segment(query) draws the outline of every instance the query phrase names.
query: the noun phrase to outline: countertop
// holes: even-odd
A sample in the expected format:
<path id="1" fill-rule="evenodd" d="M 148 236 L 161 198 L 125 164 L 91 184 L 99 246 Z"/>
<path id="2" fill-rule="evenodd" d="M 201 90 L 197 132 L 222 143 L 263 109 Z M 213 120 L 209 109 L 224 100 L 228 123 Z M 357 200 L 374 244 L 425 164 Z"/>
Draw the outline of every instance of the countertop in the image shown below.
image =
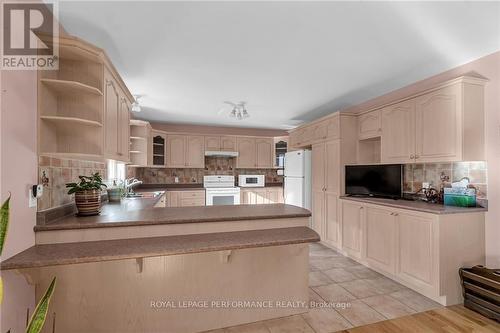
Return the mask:
<path id="1" fill-rule="evenodd" d="M 137 192 L 162 191 L 179 191 L 200 190 L 204 190 L 203 184 L 195 183 L 188 183 L 186 184 L 143 184 L 138 186 L 135 190 Z M 282 187 L 284 183 L 278 182 L 269 182 L 265 184 L 265 186 L 259 188 L 272 187 Z M 245 189 L 247 187 L 240 187 L 241 189 Z M 249 187 L 250 190 L 253 187 Z"/>
<path id="2" fill-rule="evenodd" d="M 103 205 L 101 215 L 85 217 L 71 216 L 60 219 L 49 224 L 35 226 L 34 230 L 38 232 L 52 230 L 61 230 L 90 228 L 113 227 L 166 224 L 232 221 L 267 219 L 279 219 L 312 216 L 310 211 L 296 206 L 280 204 L 243 205 L 209 206 L 153 208 L 159 197 L 154 198 L 125 199 L 120 203 L 110 203 Z"/>
<path id="3" fill-rule="evenodd" d="M 1 263 L 1 270 L 20 269 L 60 265 L 150 257 L 183 254 L 251 248 L 284 245 L 317 242 L 321 239 L 316 232 L 307 227 L 290 227 L 273 229 L 215 233 L 187 235 L 98 241 L 71 243 L 36 245 L 16 255 Z"/>
<path id="4" fill-rule="evenodd" d="M 437 204 L 429 203 L 421 201 L 417 201 L 398 199 L 400 200 L 377 198 L 357 197 L 345 196 L 341 196 L 340 199 L 364 203 L 373 204 L 396 208 L 405 209 L 429 213 L 436 214 L 456 214 L 471 213 L 486 212 L 488 208 L 480 207 L 469 207 L 471 208 L 448 206 Z"/>

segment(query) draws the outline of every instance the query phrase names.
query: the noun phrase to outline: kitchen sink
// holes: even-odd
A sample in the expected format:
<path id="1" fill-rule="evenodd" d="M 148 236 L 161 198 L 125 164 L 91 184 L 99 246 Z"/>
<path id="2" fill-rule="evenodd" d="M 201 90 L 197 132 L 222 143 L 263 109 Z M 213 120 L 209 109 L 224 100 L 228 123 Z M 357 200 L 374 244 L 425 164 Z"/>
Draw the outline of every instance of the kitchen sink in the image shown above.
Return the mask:
<path id="1" fill-rule="evenodd" d="M 133 199 L 134 198 L 155 198 L 163 194 L 164 193 L 160 191 L 157 191 L 153 192 L 143 192 L 133 193 L 129 193 L 125 195 L 125 198 Z"/>

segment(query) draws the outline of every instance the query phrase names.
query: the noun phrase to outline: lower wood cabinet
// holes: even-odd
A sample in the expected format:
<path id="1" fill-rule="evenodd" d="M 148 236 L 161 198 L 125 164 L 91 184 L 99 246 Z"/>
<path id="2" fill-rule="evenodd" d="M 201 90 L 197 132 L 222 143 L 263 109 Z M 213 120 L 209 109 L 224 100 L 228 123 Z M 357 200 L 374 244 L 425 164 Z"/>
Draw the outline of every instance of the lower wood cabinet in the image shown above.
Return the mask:
<path id="1" fill-rule="evenodd" d="M 463 266 L 484 265 L 485 255 L 484 212 L 456 214 L 436 214 L 355 201 L 340 198 L 340 235 L 341 252 L 361 263 L 444 305 L 458 304 L 463 301 L 458 269 Z M 329 237 L 334 238 L 336 234 L 328 232 Z M 326 246 L 332 244 L 325 241 Z"/>
<path id="2" fill-rule="evenodd" d="M 326 229 L 325 231 L 326 241 L 338 249 L 340 246 L 340 228 L 338 206 L 338 197 L 336 194 L 325 192 L 325 207 L 324 212 L 325 216 L 324 218 L 326 223 L 325 227 Z"/>
<path id="3" fill-rule="evenodd" d="M 267 187 L 263 188 L 242 188 L 241 193 L 240 204 L 263 204 L 284 203 L 283 192 L 282 187 Z"/>
<path id="4" fill-rule="evenodd" d="M 180 207 L 201 206 L 205 206 L 205 190 L 192 190 L 188 191 L 182 190 L 184 191 L 167 191 L 167 207 Z"/>

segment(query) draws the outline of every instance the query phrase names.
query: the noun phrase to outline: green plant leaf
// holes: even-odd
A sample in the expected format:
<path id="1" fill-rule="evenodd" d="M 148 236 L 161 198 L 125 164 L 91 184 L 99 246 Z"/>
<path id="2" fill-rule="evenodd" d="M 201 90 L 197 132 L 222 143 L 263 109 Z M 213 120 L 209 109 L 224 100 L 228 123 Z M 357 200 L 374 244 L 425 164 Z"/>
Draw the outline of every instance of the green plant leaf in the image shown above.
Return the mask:
<path id="1" fill-rule="evenodd" d="M 43 327 L 45 322 L 48 310 L 49 304 L 55 288 L 56 282 L 56 277 L 54 277 L 50 285 L 46 291 L 44 295 L 40 301 L 37 305 L 30 320 L 27 328 L 25 333 L 39 333 Z"/>
<path id="2" fill-rule="evenodd" d="M 8 228 L 9 220 L 9 208 L 11 196 L 9 192 L 9 196 L 6 200 L 2 205 L 0 209 L 0 254 L 1 256 L 3 250 L 4 244 L 5 241 Z"/>

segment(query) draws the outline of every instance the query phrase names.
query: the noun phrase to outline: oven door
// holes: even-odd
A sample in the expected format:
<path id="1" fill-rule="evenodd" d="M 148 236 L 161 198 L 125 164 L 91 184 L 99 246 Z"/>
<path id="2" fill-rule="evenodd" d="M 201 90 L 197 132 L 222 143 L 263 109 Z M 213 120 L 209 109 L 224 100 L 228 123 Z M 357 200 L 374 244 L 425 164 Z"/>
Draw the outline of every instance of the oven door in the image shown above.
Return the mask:
<path id="1" fill-rule="evenodd" d="M 236 205 L 240 204 L 240 191 L 232 189 L 228 190 L 218 189 L 207 189 L 206 194 L 206 206 L 219 205 Z"/>

